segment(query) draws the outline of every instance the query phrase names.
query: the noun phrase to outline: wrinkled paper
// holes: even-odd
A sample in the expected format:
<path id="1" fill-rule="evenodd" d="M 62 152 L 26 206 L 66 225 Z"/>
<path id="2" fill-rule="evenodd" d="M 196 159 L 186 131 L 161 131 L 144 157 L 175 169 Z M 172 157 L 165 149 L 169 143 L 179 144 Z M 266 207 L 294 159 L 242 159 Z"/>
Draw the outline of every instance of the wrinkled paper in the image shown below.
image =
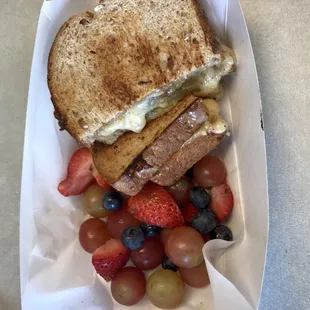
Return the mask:
<path id="1" fill-rule="evenodd" d="M 112 301 L 109 285 L 96 275 L 91 263 L 91 255 L 83 251 L 78 242 L 78 228 L 87 217 L 82 210 L 80 197 L 63 198 L 57 191 L 57 184 L 65 177 L 68 161 L 77 145 L 67 133 L 59 131 L 57 123 L 53 116 L 53 110 L 47 85 L 47 61 L 50 48 L 56 34 L 62 23 L 72 15 L 87 9 L 91 10 L 97 5 L 95 0 L 56 0 L 44 2 L 39 21 L 31 75 L 26 124 L 21 201 L 20 218 L 20 264 L 22 303 L 23 310 L 73 310 L 126 309 Z M 203 249 L 211 283 L 207 288 L 195 289 L 187 287 L 185 299 L 179 309 L 251 310 L 258 306 L 265 261 L 268 226 L 268 206 L 264 133 L 261 127 L 261 105 L 255 64 L 248 33 L 238 0 L 201 0 L 202 5 L 216 33 L 227 44 L 235 50 L 237 58 L 237 72 L 225 79 L 225 95 L 220 103 L 223 116 L 229 122 L 232 135 L 220 147 L 216 152 L 225 162 L 228 172 L 228 182 L 231 186 L 235 197 L 234 211 L 227 224 L 232 229 L 235 242 L 216 240 L 208 242 Z M 145 298 L 133 309 L 158 309 Z"/>

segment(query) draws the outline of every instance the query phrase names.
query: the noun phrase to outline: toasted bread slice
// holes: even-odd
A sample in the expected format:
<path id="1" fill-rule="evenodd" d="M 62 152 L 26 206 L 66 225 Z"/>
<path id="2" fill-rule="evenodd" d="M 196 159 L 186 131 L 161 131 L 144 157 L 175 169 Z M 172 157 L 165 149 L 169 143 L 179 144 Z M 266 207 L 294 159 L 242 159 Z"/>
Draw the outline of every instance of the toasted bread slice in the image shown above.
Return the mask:
<path id="1" fill-rule="evenodd" d="M 158 173 L 150 180 L 162 186 L 171 186 L 186 173 L 186 171 L 192 167 L 196 163 L 210 152 L 219 145 L 226 135 L 226 133 L 218 134 L 211 133 L 209 134 L 196 137 L 182 147 L 178 152 L 174 154 Z"/>
<path id="2" fill-rule="evenodd" d="M 58 32 L 50 52 L 48 64 L 48 84 L 55 109 L 55 115 L 62 129 L 66 130 L 81 144 L 89 146 L 95 141 L 112 144 L 126 131 L 141 132 L 147 122 L 160 116 L 175 105 L 177 101 L 191 91 L 198 91 L 205 87 L 209 90 L 216 89 L 220 78 L 234 69 L 232 57 L 226 53 L 227 49 L 222 46 L 214 36 L 206 20 L 203 16 L 197 0 L 115 0 L 113 1 L 104 1 L 95 11 L 77 14 L 67 21 Z"/>
<path id="3" fill-rule="evenodd" d="M 150 146 L 146 149 L 138 159 L 136 159 L 132 165 L 126 169 L 125 173 L 113 184 L 113 187 L 119 191 L 131 196 L 136 195 L 143 187 L 169 159 L 174 153 L 178 151 L 187 140 L 194 135 L 194 134 L 208 118 L 206 106 L 201 99 L 198 99 L 164 131 L 162 135 Z"/>
<path id="4" fill-rule="evenodd" d="M 92 149 L 93 151 L 93 161 L 99 173 L 108 183 L 112 184 L 118 180 L 125 171 L 143 151 L 151 145 L 165 130 L 173 122 L 194 102 L 195 98 L 190 95 L 182 100 L 171 110 L 165 114 L 165 115 L 150 122 L 141 133 L 128 132 L 123 135 L 112 145 L 107 145 L 100 143 L 95 143 Z"/>

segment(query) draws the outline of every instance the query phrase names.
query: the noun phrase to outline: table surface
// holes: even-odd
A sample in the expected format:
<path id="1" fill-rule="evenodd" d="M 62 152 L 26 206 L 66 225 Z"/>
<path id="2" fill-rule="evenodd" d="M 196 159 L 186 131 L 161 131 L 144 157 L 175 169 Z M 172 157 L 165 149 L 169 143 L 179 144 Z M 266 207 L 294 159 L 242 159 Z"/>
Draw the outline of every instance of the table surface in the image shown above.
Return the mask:
<path id="1" fill-rule="evenodd" d="M 310 271 L 310 244 L 308 240 L 310 233 L 309 209 L 310 205 L 310 122 L 310 93 L 308 89 L 310 82 L 310 61 L 309 57 L 310 41 L 310 0 L 293 1 L 289 0 L 241 0 L 252 41 L 261 89 L 266 137 L 269 178 L 270 213 L 270 229 L 267 262 L 260 308 L 268 310 L 283 310 L 287 309 L 306 310 L 310 309 L 310 283 L 308 275 Z M 0 310 L 20 310 L 18 239 L 19 219 L 19 200 L 24 127 L 29 77 L 37 22 L 42 0 L 2 0 L 0 14 L 1 21 L 0 30 L 0 124 L 0 189 L 1 208 L 0 225 L 1 229 L 0 240 Z"/>

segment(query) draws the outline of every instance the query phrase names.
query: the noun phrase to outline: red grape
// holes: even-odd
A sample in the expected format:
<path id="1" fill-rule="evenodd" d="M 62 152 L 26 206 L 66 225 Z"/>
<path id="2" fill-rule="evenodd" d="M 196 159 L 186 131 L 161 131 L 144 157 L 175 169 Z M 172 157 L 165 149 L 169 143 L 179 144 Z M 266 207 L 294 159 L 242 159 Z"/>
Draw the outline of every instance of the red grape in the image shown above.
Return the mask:
<path id="1" fill-rule="evenodd" d="M 165 228 L 161 230 L 160 234 L 160 238 L 163 245 L 165 245 L 165 243 L 169 234 L 173 229 L 171 228 Z"/>
<path id="2" fill-rule="evenodd" d="M 185 177 L 180 178 L 175 184 L 171 186 L 166 188 L 170 195 L 174 200 L 180 208 L 182 208 L 186 206 L 190 203 L 190 192 L 193 186 L 192 182 L 189 178 L 184 176 Z"/>
<path id="3" fill-rule="evenodd" d="M 203 262 L 198 266 L 190 269 L 186 268 L 179 268 L 179 272 L 181 277 L 185 283 L 186 283 L 190 286 L 196 288 L 201 288 L 206 286 L 210 283 L 208 273 L 206 267 L 205 262 Z"/>
<path id="4" fill-rule="evenodd" d="M 164 248 L 160 241 L 154 238 L 149 238 L 151 239 L 146 239 L 142 247 L 136 250 L 131 251 L 131 258 L 133 262 L 136 267 L 142 270 L 151 270 L 157 267 L 161 263 L 164 256 Z"/>
<path id="5" fill-rule="evenodd" d="M 99 218 L 103 218 L 107 216 L 111 212 L 104 208 L 102 204 L 102 200 L 104 193 L 108 188 L 109 187 L 103 188 L 97 184 L 91 184 L 87 189 L 84 194 L 84 203 L 83 208 L 85 212 L 94 217 Z"/>
<path id="6" fill-rule="evenodd" d="M 194 178 L 196 183 L 200 186 L 204 188 L 208 188 L 212 187 L 217 186 L 225 182 L 226 176 L 226 169 L 222 161 L 218 158 L 214 156 L 206 156 L 197 163 L 194 167 Z"/>
<path id="7" fill-rule="evenodd" d="M 81 226 L 79 232 L 79 240 L 81 245 L 84 250 L 90 253 L 93 253 L 96 249 L 102 245 L 103 245 L 111 238 L 108 232 L 106 223 L 99 219 L 93 218 L 86 220 Z"/>
<path id="8" fill-rule="evenodd" d="M 189 268 L 193 268 L 199 265 L 203 261 L 203 257 L 202 248 L 205 243 L 200 233 L 191 227 L 186 227 L 184 226 L 176 228 L 169 234 L 165 244 L 165 250 L 170 260 L 176 265 L 180 267 Z"/>
<path id="9" fill-rule="evenodd" d="M 119 271 L 112 280 L 111 287 L 111 292 L 113 297 L 116 301 L 122 305 L 129 306 L 135 305 L 137 303 L 144 297 L 146 290 L 146 279 L 144 273 L 136 267 L 125 267 Z"/>
<path id="10" fill-rule="evenodd" d="M 174 308 L 181 304 L 184 297 L 184 283 L 180 276 L 175 272 L 170 270 L 164 269 L 166 270 L 158 270 L 151 274 L 147 281 L 147 286 L 146 291 L 148 296 L 150 300 L 155 306 L 159 308 L 166 309 Z"/>
<path id="11" fill-rule="evenodd" d="M 113 238 L 120 239 L 123 232 L 126 228 L 130 226 L 134 226 L 139 227 L 141 222 L 138 220 L 132 215 L 123 209 L 119 210 L 109 214 L 107 221 L 107 227 L 110 234 Z"/>

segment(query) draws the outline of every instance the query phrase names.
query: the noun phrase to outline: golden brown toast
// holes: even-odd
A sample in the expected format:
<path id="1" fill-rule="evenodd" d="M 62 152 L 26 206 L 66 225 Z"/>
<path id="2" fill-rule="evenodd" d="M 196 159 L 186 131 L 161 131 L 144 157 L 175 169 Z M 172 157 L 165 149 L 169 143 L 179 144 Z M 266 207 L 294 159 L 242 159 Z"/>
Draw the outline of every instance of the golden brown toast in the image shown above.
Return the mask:
<path id="1" fill-rule="evenodd" d="M 50 52 L 48 64 L 48 84 L 55 109 L 55 115 L 62 129 L 66 129 L 79 143 L 90 146 L 95 140 L 111 144 L 126 131 L 135 128 L 133 124 L 128 125 L 123 119 L 131 109 L 148 96 L 149 107 L 143 111 L 139 110 L 142 116 L 136 131 L 140 131 L 145 124 L 145 116 L 150 115 L 149 111 L 165 104 L 167 109 L 173 106 L 170 102 L 163 103 L 164 98 L 179 90 L 190 73 L 198 72 L 198 68 L 216 66 L 224 62 L 222 45 L 216 40 L 196 0 L 114 0 L 103 2 L 94 13 L 88 12 L 78 14 L 69 19 L 59 30 Z M 230 62 L 227 70 L 221 70 L 221 76 L 227 74 L 233 67 Z M 114 126 L 118 121 L 121 125 Z"/>

